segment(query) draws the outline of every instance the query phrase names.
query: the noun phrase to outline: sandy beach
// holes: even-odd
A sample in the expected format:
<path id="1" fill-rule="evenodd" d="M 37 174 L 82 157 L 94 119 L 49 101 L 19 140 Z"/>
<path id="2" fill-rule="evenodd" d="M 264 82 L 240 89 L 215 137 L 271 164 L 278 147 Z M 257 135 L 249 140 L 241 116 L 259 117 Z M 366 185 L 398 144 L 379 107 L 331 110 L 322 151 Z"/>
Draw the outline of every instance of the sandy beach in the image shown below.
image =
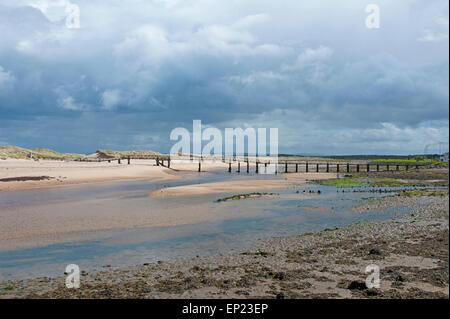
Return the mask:
<path id="1" fill-rule="evenodd" d="M 0 298 L 268 298 L 448 298 L 448 192 L 444 189 L 427 193 L 421 189 L 386 197 L 381 200 L 370 199 L 370 190 L 358 190 L 366 193 L 369 197 L 350 211 L 363 217 L 367 210 L 408 209 L 408 213 L 385 222 L 365 222 L 316 232 L 259 241 L 252 248 L 236 252 L 139 265 L 82 273 L 81 289 L 71 290 L 64 288 L 64 277 L 48 277 L 26 280 L 7 280 L 0 283 Z M 53 200 L 8 207 L 0 212 L 0 251 L 39 247 L 63 242 L 96 241 L 99 232 L 175 226 L 244 218 L 260 218 L 269 213 L 264 208 L 280 198 L 272 197 L 216 202 L 220 197 L 259 191 L 286 190 L 284 200 L 326 199 L 327 194 L 309 193 L 303 195 L 301 190 L 311 186 L 308 181 L 321 181 L 336 177 L 336 173 L 289 173 L 262 179 L 255 175 L 228 175 L 224 169 L 223 176 L 238 176 L 236 180 L 188 183 L 200 175 L 195 170 L 197 163 L 173 164 L 170 170 L 144 161 L 130 164 L 94 163 L 34 162 L 15 160 L 2 162 L 2 178 L 14 178 L 24 176 L 53 176 L 67 181 L 7 181 L 1 195 L 23 194 L 20 190 L 38 192 L 40 188 L 51 191 L 67 189 L 76 193 L 88 189 L 89 196 Z M 372 182 L 392 183 L 393 179 L 417 186 L 435 186 L 448 185 L 448 170 L 417 170 L 409 172 L 359 173 L 350 178 L 373 178 Z M 184 181 L 186 185 L 158 187 L 150 191 L 140 187 L 135 191 L 116 189 L 117 185 L 132 183 L 142 180 L 149 183 L 157 182 L 170 183 Z M 365 266 L 375 264 L 381 268 L 381 289 L 367 289 L 364 284 Z M 217 168 L 227 168 L 222 162 L 204 166 L 204 176 L 214 176 L 207 171 Z M 112 191 L 104 196 L 95 192 L 112 186 Z M 319 214 L 320 208 L 313 206 L 310 214 Z M 177 170 L 186 170 L 187 174 L 173 174 Z M 61 184 L 75 184 L 62 187 L 54 187 Z M 332 210 L 321 213 L 334 215 Z"/>
<path id="2" fill-rule="evenodd" d="M 21 159 L 9 159 L 5 160 L 0 160 L 0 191 L 10 191 L 50 187 L 69 184 L 74 184 L 100 182 L 116 180 L 139 179 L 166 180 L 173 180 L 178 178 L 172 174 L 175 171 L 189 171 L 196 172 L 198 168 L 198 163 L 187 161 L 180 161 L 172 162 L 171 168 L 156 165 L 154 160 L 132 160 L 130 165 L 123 159 L 120 165 L 117 161 L 105 162 L 84 162 L 68 161 L 42 160 L 37 161 Z M 202 171 L 229 167 L 225 164 L 220 162 L 204 162 L 202 165 Z M 7 182 L 1 181 L 8 178 Z M 16 181 L 13 179 L 22 179 Z"/>
<path id="3" fill-rule="evenodd" d="M 307 234 L 278 238 L 258 244 L 254 248 L 241 252 L 168 262 L 146 263 L 133 267 L 116 269 L 110 268 L 94 273 L 82 272 L 80 289 L 67 289 L 64 284 L 65 277 L 51 278 L 46 277 L 30 280 L 0 282 L 0 298 L 279 298 L 357 298 L 449 298 L 448 265 L 448 196 L 424 198 L 388 198 L 384 202 L 394 207 L 407 204 L 411 209 L 408 216 L 385 222 L 365 223 Z M 365 269 L 370 263 L 380 267 L 380 289 L 368 289 L 365 285 L 366 274 Z"/>
<path id="4" fill-rule="evenodd" d="M 275 180 L 265 180 L 263 181 L 254 179 L 235 181 L 217 182 L 197 184 L 182 186 L 170 187 L 156 190 L 150 193 L 150 197 L 165 197 L 178 196 L 199 195 L 223 193 L 228 193 L 233 192 L 237 194 L 250 191 L 273 190 L 291 187 L 302 187 L 310 180 L 318 180 L 335 178 L 337 174 L 335 173 L 290 173 L 288 174 L 282 174 L 283 179 Z"/>
<path id="5" fill-rule="evenodd" d="M 245 177 L 249 179 L 209 183 L 202 183 L 183 186 L 167 187 L 149 192 L 149 196 L 156 199 L 150 204 L 144 200 L 136 200 L 132 210 L 121 194 L 111 194 L 112 198 L 86 199 L 79 199 L 45 202 L 38 205 L 25 205 L 17 207 L 4 208 L 0 215 L 0 250 L 21 249 L 80 239 L 90 238 L 97 231 L 105 231 L 118 229 L 173 226 L 240 217 L 239 213 L 223 213 L 220 206 L 214 206 L 214 199 L 199 199 L 194 202 L 185 200 L 175 201 L 166 200 L 165 196 L 176 197 L 204 196 L 214 194 L 237 194 L 256 191 L 280 189 L 304 186 L 307 180 L 332 178 L 337 175 L 330 173 L 322 173 L 298 174 L 292 173 L 279 176 L 272 180 L 261 180 L 251 176 Z M 0 162 L 0 170 L 2 178 L 14 178 L 26 176 L 51 176 L 52 180 L 28 181 L 16 181 L 0 182 L 0 190 L 4 192 L 46 188 L 51 189 L 62 185 L 75 184 L 95 185 L 100 188 L 109 185 L 104 183 L 110 181 L 130 180 L 171 181 L 181 179 L 180 175 L 174 175 L 175 170 L 193 173 L 183 177 L 188 180 L 198 175 L 195 170 L 198 164 L 189 161 L 181 162 L 173 162 L 170 169 L 155 165 L 154 161 L 134 160 L 131 165 L 104 162 L 97 163 L 46 161 L 8 160 Z M 204 175 L 209 170 L 228 167 L 228 165 L 218 162 L 204 163 L 203 167 Z"/>

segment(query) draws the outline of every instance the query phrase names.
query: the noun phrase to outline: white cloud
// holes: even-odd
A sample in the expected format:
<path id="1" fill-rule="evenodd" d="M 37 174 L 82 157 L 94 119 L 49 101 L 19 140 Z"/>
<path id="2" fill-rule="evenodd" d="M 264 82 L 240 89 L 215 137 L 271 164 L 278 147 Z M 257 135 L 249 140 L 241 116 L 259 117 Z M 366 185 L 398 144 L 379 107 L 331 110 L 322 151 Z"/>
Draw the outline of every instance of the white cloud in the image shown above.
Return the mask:
<path id="1" fill-rule="evenodd" d="M 22 40 L 20 41 L 19 41 L 16 47 L 16 50 L 22 53 L 31 53 L 35 50 L 33 42 L 29 40 Z"/>
<path id="2" fill-rule="evenodd" d="M 447 41 L 449 38 L 449 18 L 447 17 L 442 17 L 442 16 L 435 19 L 435 26 L 438 30 L 425 29 L 423 32 L 422 36 L 416 39 L 418 40 L 416 41 L 425 42 L 440 42 Z"/>
<path id="3" fill-rule="evenodd" d="M 224 79 L 242 84 L 250 84 L 258 81 L 271 80 L 283 80 L 288 79 L 288 77 L 279 73 L 278 73 L 271 71 L 262 71 L 258 72 L 252 72 L 251 74 L 245 75 L 236 75 L 227 77 Z"/>
<path id="4" fill-rule="evenodd" d="M 285 109 L 276 109 L 272 111 L 259 114 L 253 119 L 247 119 L 243 122 L 225 123 L 225 126 L 230 125 L 236 127 L 278 127 L 279 138 L 282 142 L 280 151 L 304 153 L 316 152 L 322 154 L 401 154 L 422 153 L 427 144 L 448 141 L 448 123 L 434 123 L 437 127 L 431 127 L 424 125 L 413 127 L 408 126 L 402 127 L 386 122 L 376 124 L 372 123 L 366 128 L 348 128 L 344 130 L 338 127 L 326 127 L 316 119 L 312 118 L 311 115 L 299 110 Z"/>
<path id="5" fill-rule="evenodd" d="M 15 79 L 15 77 L 9 72 L 5 70 L 4 69 L 1 65 L 0 67 L 0 90 L 9 88 L 14 83 Z"/>
<path id="6" fill-rule="evenodd" d="M 436 23 L 444 28 L 448 29 L 449 27 L 449 18 L 447 17 L 439 17 L 435 19 Z"/>
<path id="7" fill-rule="evenodd" d="M 269 16 L 264 14 L 249 15 L 227 24 L 210 24 L 189 30 L 181 29 L 169 30 L 163 26 L 154 24 L 141 25 L 132 31 L 127 33 L 124 40 L 114 46 L 114 54 L 122 63 L 131 64 L 137 67 L 144 65 L 154 68 L 160 66 L 163 62 L 173 58 L 180 59 L 186 56 L 199 55 L 236 58 L 254 56 L 281 56 L 291 52 L 290 48 L 274 43 L 268 43 L 260 40 L 248 30 L 254 26 L 268 21 Z"/>
<path id="8" fill-rule="evenodd" d="M 233 28 L 240 29 L 246 29 L 258 24 L 265 23 L 270 21 L 270 15 L 264 13 L 262 14 L 257 14 L 245 16 L 245 17 L 240 19 L 234 23 L 232 25 Z"/>
<path id="9" fill-rule="evenodd" d="M 103 92 L 102 97 L 102 108 L 107 110 L 111 110 L 118 106 L 121 101 L 121 95 L 119 90 L 113 89 L 115 90 L 107 90 Z"/>
<path id="10" fill-rule="evenodd" d="M 309 66 L 318 62 L 328 59 L 333 54 L 333 50 L 328 47 L 324 46 L 321 46 L 316 49 L 308 48 L 298 56 L 295 65 L 300 68 L 307 66 Z"/>
<path id="11" fill-rule="evenodd" d="M 425 42 L 441 42 L 445 41 L 449 39 L 449 33 L 437 32 L 426 29 L 421 37 L 417 38 L 418 41 Z"/>
<path id="12" fill-rule="evenodd" d="M 32 7 L 39 9 L 50 21 L 54 22 L 58 22 L 64 19 L 67 15 L 66 11 L 66 7 L 71 3 L 69 0 L 35 0 L 31 1 L 25 1 L 26 4 Z"/>
<path id="13" fill-rule="evenodd" d="M 58 106 L 62 108 L 67 110 L 78 111 L 82 111 L 86 110 L 86 105 L 82 103 L 77 103 L 73 97 L 72 96 L 69 96 L 65 97 L 58 99 Z"/>

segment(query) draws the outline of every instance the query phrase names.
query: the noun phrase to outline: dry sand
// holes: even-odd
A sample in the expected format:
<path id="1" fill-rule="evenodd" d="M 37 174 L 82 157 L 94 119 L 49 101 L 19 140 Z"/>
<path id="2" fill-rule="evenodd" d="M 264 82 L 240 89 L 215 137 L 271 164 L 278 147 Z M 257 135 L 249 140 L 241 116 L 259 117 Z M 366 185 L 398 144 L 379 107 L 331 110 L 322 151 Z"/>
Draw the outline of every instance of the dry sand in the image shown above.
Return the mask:
<path id="1" fill-rule="evenodd" d="M 162 166 L 156 166 L 154 160 L 132 160 L 129 166 L 124 159 L 120 165 L 115 160 L 110 163 L 106 162 L 69 162 L 49 160 L 42 160 L 38 161 L 30 160 L 24 160 L 9 159 L 5 160 L 0 160 L 0 191 L 10 191 L 57 186 L 60 185 L 108 181 L 117 180 L 135 179 L 170 180 L 178 178 L 171 173 L 178 170 L 181 171 L 196 171 L 198 168 L 198 163 L 187 161 L 182 161 L 172 162 L 170 170 Z M 206 162 L 201 165 L 203 171 L 219 168 L 226 168 L 226 164 L 219 162 L 214 162 L 208 163 Z M 35 177 L 40 177 L 48 175 L 49 179 L 38 180 L 12 181 L 2 182 L 1 179 L 10 178 Z"/>

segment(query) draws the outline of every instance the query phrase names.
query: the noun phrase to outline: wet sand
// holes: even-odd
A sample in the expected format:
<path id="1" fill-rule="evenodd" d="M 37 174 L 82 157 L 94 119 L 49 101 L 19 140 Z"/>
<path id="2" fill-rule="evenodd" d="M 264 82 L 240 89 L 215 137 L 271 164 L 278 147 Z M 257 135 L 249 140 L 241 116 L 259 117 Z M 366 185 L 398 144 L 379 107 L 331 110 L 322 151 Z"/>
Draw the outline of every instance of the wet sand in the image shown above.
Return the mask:
<path id="1" fill-rule="evenodd" d="M 449 298 L 449 269 L 448 196 L 442 197 L 411 197 L 405 198 L 391 197 L 384 200 L 393 206 L 407 204 L 410 208 L 410 214 L 391 221 L 364 223 L 313 233 L 278 238 L 260 243 L 252 249 L 237 253 L 194 258 L 169 262 L 147 263 L 133 267 L 116 269 L 108 268 L 103 271 L 90 273 L 82 272 L 80 289 L 67 289 L 64 284 L 65 277 L 51 278 L 46 277 L 30 280 L 0 282 L 0 298 L 7 298 L 281 298 Z M 380 267 L 380 289 L 365 287 L 366 268 L 370 263 Z"/>
<path id="2" fill-rule="evenodd" d="M 197 184 L 164 188 L 153 191 L 150 194 L 151 197 L 164 197 L 196 195 L 227 193 L 231 192 L 238 194 L 245 192 L 260 190 L 273 190 L 286 188 L 295 186 L 298 187 L 302 187 L 310 180 L 318 180 L 334 178 L 336 177 L 336 173 L 290 173 L 288 174 L 282 174 L 283 179 L 267 180 L 256 180 L 249 177 L 249 180 L 231 181 L 218 182 Z"/>
<path id="3" fill-rule="evenodd" d="M 151 192 L 152 196 L 145 198 L 133 197 L 134 193 L 122 192 L 96 196 L 90 195 L 78 198 L 69 197 L 66 199 L 52 200 L 31 204 L 25 202 L 21 206 L 3 207 L 0 213 L 0 250 L 24 249 L 92 237 L 98 231 L 183 225 L 209 221 L 216 221 L 224 218 L 221 209 L 213 204 L 217 198 L 207 198 L 206 195 L 223 193 L 232 195 L 264 189 L 281 189 L 295 186 L 300 187 L 310 178 L 320 179 L 334 177 L 336 174 L 317 173 L 313 174 L 287 174 L 283 176 L 269 176 L 267 180 L 262 180 L 255 176 L 245 176 L 246 180 L 237 180 L 164 188 Z M 187 161 L 173 164 L 173 170 L 152 165 L 149 161 L 137 161 L 133 164 L 87 163 L 46 161 L 38 162 L 22 160 L 13 161 L 3 161 L 0 171 L 7 172 L 6 177 L 15 177 L 26 175 L 43 176 L 41 175 L 59 176 L 57 182 L 61 184 L 78 184 L 86 181 L 89 184 L 69 187 L 79 187 L 88 189 L 90 183 L 107 180 L 134 179 L 142 178 L 152 181 L 169 181 L 183 179 L 189 181 L 199 174 L 173 175 L 175 169 L 191 171 L 195 163 Z M 10 191 L 26 188 L 46 188 L 49 192 L 53 191 L 55 181 L 42 180 L 25 182 L 3 182 Z M 219 162 L 204 165 L 205 171 L 228 166 Z M 167 199 L 163 195 L 183 195 L 192 198 L 176 200 Z M 233 214 L 227 213 L 226 218 L 232 218 Z M 36 192 L 32 197 L 44 195 Z M 102 187 L 102 183 L 97 183 L 95 187 Z M 224 171 L 224 177 L 228 178 L 229 174 Z M 133 200 L 131 207 L 129 199 Z"/>
<path id="4" fill-rule="evenodd" d="M 254 248 L 240 252 L 154 263 L 82 274 L 80 290 L 65 289 L 63 277 L 0 282 L 0 297 L 5 298 L 235 298 L 449 298 L 448 194 L 444 196 L 408 196 L 388 197 L 380 201 L 369 201 L 355 210 L 362 212 L 370 206 L 375 209 L 388 206 L 409 208 L 409 214 L 388 222 L 367 222 L 319 232 L 277 238 L 257 244 Z M 121 228 L 196 222 L 221 217 L 219 208 L 224 203 L 214 203 L 219 195 L 265 189 L 265 184 L 278 188 L 302 187 L 307 179 L 321 179 L 320 173 L 279 175 L 275 180 L 250 179 L 161 188 L 168 196 L 155 195 L 148 196 L 149 192 L 144 192 L 144 197 L 133 197 L 133 211 L 129 211 L 128 193 L 77 201 L 70 208 L 64 200 L 34 207 L 30 205 L 21 206 L 0 212 L 0 243 L 13 246 L 48 243 L 102 230 Z M 372 264 L 380 266 L 381 289 L 367 289 L 363 283 L 366 277 L 365 266 Z M 240 214 L 233 210 L 226 213 Z"/>

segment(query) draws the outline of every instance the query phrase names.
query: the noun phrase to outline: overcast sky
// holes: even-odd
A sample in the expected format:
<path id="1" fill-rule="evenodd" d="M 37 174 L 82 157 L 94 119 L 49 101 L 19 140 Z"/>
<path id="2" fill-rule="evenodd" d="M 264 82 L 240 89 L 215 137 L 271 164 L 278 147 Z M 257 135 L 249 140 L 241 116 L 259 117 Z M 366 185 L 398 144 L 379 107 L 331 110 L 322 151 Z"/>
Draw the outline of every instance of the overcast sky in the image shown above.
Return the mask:
<path id="1" fill-rule="evenodd" d="M 426 145 L 444 142 L 448 145 L 449 113 L 449 21 L 447 0 L 400 0 L 396 1 L 326 0 L 303 1 L 245 0 L 53 0 L 0 0 L 0 145 L 9 144 L 30 148 L 46 147 L 65 152 L 91 153 L 98 149 L 150 149 L 168 153 L 173 143 L 169 140 L 171 129 L 178 127 L 192 128 L 192 121 L 198 119 L 205 125 L 217 127 L 277 127 L 279 131 L 279 151 L 283 153 L 354 154 L 403 154 L 422 153 Z M 380 28 L 367 29 L 365 8 L 371 2 L 380 7 Z M 66 9 L 70 3 L 78 5 L 80 12 L 80 28 L 67 28 Z"/>

